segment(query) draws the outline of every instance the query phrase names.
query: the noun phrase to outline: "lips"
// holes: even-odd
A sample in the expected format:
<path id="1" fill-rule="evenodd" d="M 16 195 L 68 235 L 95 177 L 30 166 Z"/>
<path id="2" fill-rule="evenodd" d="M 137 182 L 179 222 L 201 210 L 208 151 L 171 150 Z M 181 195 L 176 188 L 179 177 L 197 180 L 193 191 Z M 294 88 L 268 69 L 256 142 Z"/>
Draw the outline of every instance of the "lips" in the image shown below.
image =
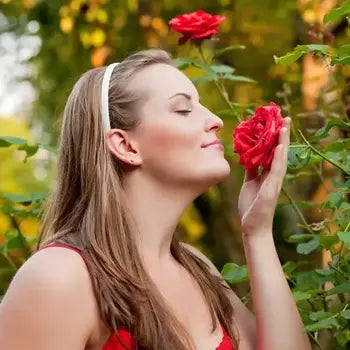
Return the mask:
<path id="1" fill-rule="evenodd" d="M 222 145 L 221 141 L 219 140 L 214 140 L 213 142 L 203 145 L 202 144 L 202 148 L 209 147 L 207 146 L 218 144 L 218 145 Z"/>

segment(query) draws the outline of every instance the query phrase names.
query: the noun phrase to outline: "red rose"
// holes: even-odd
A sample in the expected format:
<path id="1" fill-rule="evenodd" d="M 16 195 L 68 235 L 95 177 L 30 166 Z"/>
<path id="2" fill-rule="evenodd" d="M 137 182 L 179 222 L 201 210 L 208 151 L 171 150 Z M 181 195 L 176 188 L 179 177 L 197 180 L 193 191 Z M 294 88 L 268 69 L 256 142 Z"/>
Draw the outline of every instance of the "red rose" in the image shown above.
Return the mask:
<path id="1" fill-rule="evenodd" d="M 271 101 L 269 105 L 257 108 L 253 116 L 249 120 L 241 122 L 233 132 L 234 142 L 234 152 L 240 154 L 240 164 L 244 166 L 246 170 L 259 168 L 260 164 L 264 169 L 269 170 L 271 165 L 275 149 L 278 144 L 279 135 L 282 125 L 283 120 L 281 116 L 281 108 Z"/>
<path id="2" fill-rule="evenodd" d="M 225 16 L 217 15 L 212 15 L 202 10 L 199 10 L 194 12 L 182 15 L 178 15 L 169 21 L 169 23 L 171 26 L 171 30 L 183 34 L 183 36 L 179 40 L 179 45 L 184 44 L 188 40 L 199 40 L 209 38 L 213 35 L 217 33 L 218 27 L 219 24 L 227 18 Z"/>

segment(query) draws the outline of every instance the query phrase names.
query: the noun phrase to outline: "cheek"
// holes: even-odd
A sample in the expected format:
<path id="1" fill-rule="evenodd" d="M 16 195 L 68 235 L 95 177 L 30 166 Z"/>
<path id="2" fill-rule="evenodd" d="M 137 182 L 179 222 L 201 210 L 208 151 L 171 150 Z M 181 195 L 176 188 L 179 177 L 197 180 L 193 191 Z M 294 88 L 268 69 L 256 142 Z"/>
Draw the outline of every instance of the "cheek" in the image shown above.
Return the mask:
<path id="1" fill-rule="evenodd" d="M 179 123 L 169 124 L 171 123 L 148 126 L 144 133 L 143 141 L 141 147 L 141 152 L 145 160 L 152 160 L 161 159 L 174 163 L 182 162 L 189 158 L 193 159 L 194 155 L 202 149 L 200 148 L 201 142 L 201 133 L 199 128 L 191 127 L 188 122 L 187 125 Z"/>

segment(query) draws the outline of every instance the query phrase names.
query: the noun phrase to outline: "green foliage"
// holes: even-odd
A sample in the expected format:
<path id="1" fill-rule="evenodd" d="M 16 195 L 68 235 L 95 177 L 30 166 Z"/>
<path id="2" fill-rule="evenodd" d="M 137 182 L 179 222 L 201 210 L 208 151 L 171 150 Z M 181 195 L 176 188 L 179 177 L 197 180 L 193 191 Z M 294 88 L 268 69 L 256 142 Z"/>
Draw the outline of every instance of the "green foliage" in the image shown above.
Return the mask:
<path id="1" fill-rule="evenodd" d="M 301 221 L 302 232 L 289 235 L 285 240 L 291 245 L 295 245 L 297 253 L 301 256 L 305 256 L 325 250 L 330 253 L 331 260 L 328 264 L 328 268 L 320 269 L 311 267 L 306 264 L 290 261 L 284 264 L 283 268 L 303 320 L 305 329 L 317 345 L 320 332 L 327 330 L 332 334 L 335 348 L 344 349 L 350 345 L 350 307 L 349 299 L 350 287 L 350 205 L 348 201 L 350 190 L 350 155 L 349 151 L 350 141 L 350 118 L 346 113 L 334 114 L 322 111 L 322 115 L 326 116 L 323 126 L 313 133 L 312 137 L 306 137 L 301 130 L 297 130 L 288 99 L 291 94 L 290 90 L 286 89 L 278 95 L 284 99 L 286 103 L 285 109 L 292 117 L 293 141 L 290 146 L 288 157 L 288 171 L 285 182 L 291 183 L 300 176 L 318 176 L 323 182 L 324 176 L 322 172 L 323 164 L 327 163 L 337 170 L 342 181 L 333 181 L 334 191 L 330 192 L 324 201 L 316 203 L 295 201 L 288 193 L 284 187 L 284 193 L 290 204 L 295 210 Z M 292 51 L 281 57 L 274 56 L 275 63 L 288 66 L 294 64 L 305 54 L 310 53 L 329 61 L 338 68 L 350 63 L 350 45 L 344 45 L 337 48 L 321 44 L 311 44 L 309 45 L 299 45 Z M 246 282 L 249 278 L 246 267 L 230 263 L 224 265 L 222 272 L 223 277 L 231 284 Z M 307 223 L 303 213 L 303 208 L 317 208 L 324 213 L 324 220 L 319 223 Z M 325 17 L 325 21 L 335 21 L 350 12 L 349 1 L 342 7 L 334 10 Z M 335 128 L 340 136 L 332 142 L 327 142 L 331 130 Z M 337 101 L 345 111 L 344 101 L 340 99 L 340 93 Z M 334 233 L 334 224 L 337 228 Z M 335 90 L 340 88 L 335 86 Z M 230 114 L 235 117 L 235 113 Z"/>
<path id="2" fill-rule="evenodd" d="M 17 147 L 18 150 L 21 150 L 26 152 L 26 156 L 24 160 L 24 162 L 26 162 L 28 158 L 36 154 L 39 149 L 40 148 L 44 149 L 53 153 L 56 154 L 56 152 L 54 148 L 47 145 L 37 144 L 32 144 L 34 145 L 29 144 L 27 140 L 21 138 L 9 136 L 1 136 L 0 134 L 0 147 L 6 147 L 13 146 Z"/>
<path id="3" fill-rule="evenodd" d="M 336 21 L 340 19 L 342 17 L 346 15 L 350 14 L 350 1 L 346 1 L 343 6 L 333 9 L 333 10 L 324 16 L 324 18 L 323 22 L 326 23 L 332 21 Z"/>
<path id="4" fill-rule="evenodd" d="M 338 108 L 333 111 L 330 103 L 320 104 L 320 114 L 324 123 L 311 137 L 305 137 L 298 124 L 294 107 L 288 100 L 294 94 L 285 87 L 278 97 L 284 100 L 284 111 L 292 117 L 293 140 L 288 153 L 288 170 L 285 187 L 297 179 L 310 176 L 324 179 L 323 166 L 327 164 L 338 171 L 333 184 L 335 188 L 324 201 L 316 203 L 309 201 L 295 200 L 286 192 L 279 206 L 291 206 L 300 218 L 300 230 L 286 237 L 286 244 L 295 248 L 299 258 L 305 259 L 323 250 L 329 251 L 331 258 L 327 268 L 312 268 L 310 261 L 287 261 L 282 268 L 289 283 L 307 332 L 316 343 L 321 332 L 326 330 L 330 332 L 336 349 L 345 349 L 350 343 L 350 310 L 349 305 L 350 281 L 350 261 L 349 257 L 350 233 L 350 205 L 348 200 L 350 191 L 349 120 L 341 93 L 338 97 Z M 119 61 L 120 43 L 115 37 L 123 37 L 123 53 L 132 51 L 143 46 L 144 30 L 138 26 L 139 19 L 134 10 L 126 9 L 133 1 L 117 4 L 106 1 L 107 5 L 95 6 L 101 12 L 88 22 L 90 8 L 84 14 L 81 8 L 73 14 L 69 13 L 58 19 L 57 14 L 63 9 L 58 2 L 40 2 L 31 15 L 31 20 L 37 20 L 41 25 L 42 51 L 35 61 L 40 70 L 41 79 L 33 80 L 40 92 L 38 114 L 49 129 L 53 122 L 47 117 L 55 114 L 57 106 L 61 106 L 73 82 L 66 77 L 75 77 L 90 67 L 90 60 L 107 38 L 108 47 L 119 53 L 112 58 Z M 179 69 L 193 69 L 199 75 L 192 79 L 197 84 L 210 87 L 210 95 L 215 88 L 221 99 L 217 114 L 235 125 L 251 116 L 257 103 L 232 101 L 233 91 L 257 86 L 257 80 L 244 75 L 250 69 L 241 69 L 237 63 L 233 68 L 227 54 L 233 54 L 238 50 L 243 50 L 247 46 L 229 42 L 227 46 L 214 47 L 203 42 L 194 56 L 191 50 L 187 57 L 179 57 L 173 61 Z M 40 218 L 42 202 L 46 194 L 34 193 L 30 195 L 3 194 L 0 212 L 11 218 L 12 228 L 5 232 L 4 239 L 0 244 L 0 295 L 5 292 L 9 282 L 20 265 L 28 258 L 30 250 L 35 242 L 35 238 L 25 236 L 19 226 L 20 220 L 27 217 Z M 290 52 L 280 57 L 274 56 L 274 62 L 284 69 L 286 81 L 300 81 L 299 70 L 293 71 L 302 57 L 309 52 L 325 61 L 329 60 L 336 70 L 350 64 L 350 44 L 335 47 L 321 43 L 298 45 Z M 33 156 L 40 147 L 55 152 L 48 146 L 37 144 L 28 144 L 27 140 L 6 136 L 0 136 L 0 147 L 13 147 L 26 152 L 26 158 Z M 269 8 L 266 17 L 281 29 L 281 23 L 290 21 L 290 13 L 296 9 L 295 1 L 274 1 L 276 15 L 272 16 Z M 246 265 L 240 266 L 234 263 L 226 263 L 221 272 L 224 278 L 231 284 L 247 282 L 249 277 Z M 285 33 L 291 33 L 283 27 L 282 33 L 278 30 L 265 32 L 263 46 L 257 48 L 272 62 L 271 51 L 282 42 Z M 263 59 L 263 54 L 256 60 L 254 48 L 247 47 L 247 51 L 233 58 L 244 67 L 257 67 L 261 70 L 271 68 L 266 65 L 259 65 Z M 259 30 L 251 31 L 249 26 L 241 26 L 254 34 L 265 28 L 260 18 L 265 2 L 255 2 L 250 25 L 254 22 Z M 349 0 L 343 6 L 333 10 L 324 17 L 324 22 L 337 21 L 350 13 Z M 316 209 L 325 214 L 322 223 L 307 223 L 302 210 Z M 69 34 L 59 30 L 59 21 L 65 18 L 75 20 L 76 31 Z M 275 90 L 276 82 L 264 80 L 258 82 L 263 88 L 259 91 Z M 223 138 L 226 156 L 234 159 L 231 142 Z M 239 11 L 247 4 L 252 7 L 251 2 L 238 1 L 236 5 L 240 17 L 246 11 Z M 337 130 L 340 136 L 330 144 L 326 142 L 333 130 Z M 101 13 L 106 13 L 119 20 L 103 22 Z M 343 87 L 344 82 L 333 87 L 336 94 Z M 20 10 L 12 7 L 8 14 L 13 15 Z M 45 23 L 47 18 L 55 18 L 53 22 Z M 241 22 L 237 19 L 237 33 Z M 258 43 L 260 36 L 252 36 Z M 135 37 L 143 38 L 136 44 Z M 124 21 L 126 25 L 114 28 Z M 98 35 L 94 35 L 96 28 L 100 30 Z M 96 43 L 90 42 L 94 36 Z M 254 61 L 246 58 L 254 56 Z M 55 69 L 51 68 L 55 61 Z"/>
<path id="5" fill-rule="evenodd" d="M 249 280 L 247 267 L 245 266 L 240 266 L 234 263 L 228 263 L 226 264 L 225 264 L 221 272 L 221 273 L 225 280 L 232 284 L 237 283 L 247 282 Z"/>
<path id="6" fill-rule="evenodd" d="M 0 236 L 0 301 L 2 296 L 6 291 L 10 282 L 18 269 L 30 256 L 37 239 L 34 235 L 22 232 L 21 225 L 22 220 L 30 218 L 34 218 L 40 220 L 42 212 L 42 206 L 48 195 L 45 193 L 32 193 L 28 195 L 8 193 L 3 193 L 0 198 L 0 212 L 10 219 L 11 227 L 3 232 Z M 25 162 L 28 157 L 32 156 L 38 151 L 39 147 L 55 152 L 51 147 L 44 146 L 37 144 L 33 146 L 28 144 L 27 140 L 15 137 L 4 136 L 0 136 L 0 147 L 7 147 L 14 146 L 21 150 L 26 151 L 27 155 L 23 161 Z"/>
<path id="7" fill-rule="evenodd" d="M 312 44 L 308 45 L 299 45 L 291 52 L 285 55 L 280 57 L 274 56 L 275 62 L 278 64 L 289 65 L 293 63 L 303 56 L 305 53 L 312 52 L 320 56 L 327 55 L 329 49 L 329 45 L 321 45 Z"/>

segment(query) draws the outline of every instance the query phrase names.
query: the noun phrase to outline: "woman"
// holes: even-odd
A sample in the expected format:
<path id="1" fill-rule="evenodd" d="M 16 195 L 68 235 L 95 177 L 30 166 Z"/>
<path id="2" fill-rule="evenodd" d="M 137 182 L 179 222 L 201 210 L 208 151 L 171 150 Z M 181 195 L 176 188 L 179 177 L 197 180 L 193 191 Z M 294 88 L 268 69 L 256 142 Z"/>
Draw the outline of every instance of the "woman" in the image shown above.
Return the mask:
<path id="1" fill-rule="evenodd" d="M 285 117 L 271 171 L 260 177 L 253 171 L 248 172 L 238 201 L 256 319 L 223 280 L 214 265 L 194 247 L 180 242 L 173 235 L 182 214 L 191 201 L 210 187 L 227 179 L 231 170 L 219 142 L 215 132 L 224 126 L 222 120 L 200 104 L 197 90 L 189 79 L 172 65 L 169 55 L 161 50 L 146 50 L 131 55 L 119 64 L 92 69 L 83 75 L 75 85 L 66 104 L 59 148 L 57 186 L 45 214 L 37 252 L 22 266 L 14 278 L 0 306 L 0 349 L 19 350 L 98 350 L 133 349 L 181 350 L 194 349 L 202 350 L 311 349 L 277 256 L 272 236 L 272 220 L 281 185 L 286 169 L 290 119 Z"/>

